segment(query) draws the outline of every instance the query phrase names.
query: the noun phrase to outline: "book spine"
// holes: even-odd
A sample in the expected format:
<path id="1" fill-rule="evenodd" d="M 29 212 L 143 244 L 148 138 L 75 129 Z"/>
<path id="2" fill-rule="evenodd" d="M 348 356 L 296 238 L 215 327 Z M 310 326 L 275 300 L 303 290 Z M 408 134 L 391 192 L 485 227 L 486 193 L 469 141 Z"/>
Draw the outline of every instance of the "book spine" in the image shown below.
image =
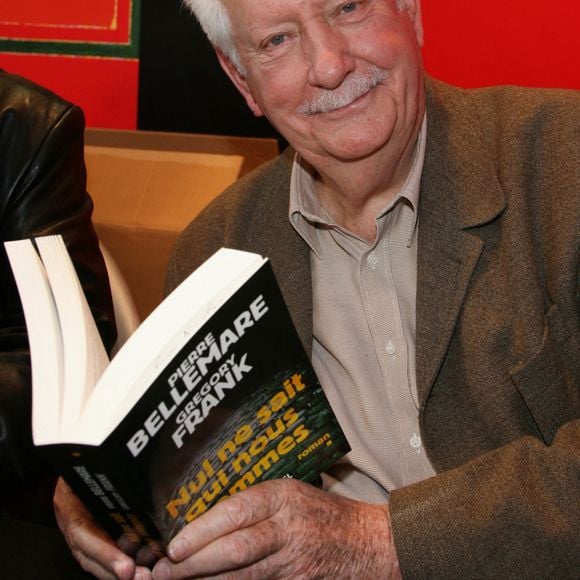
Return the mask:
<path id="1" fill-rule="evenodd" d="M 111 468 L 111 461 L 107 462 L 105 449 L 78 447 L 70 448 L 66 445 L 52 445 L 41 448 L 52 463 L 56 465 L 66 482 L 85 505 L 99 524 L 121 548 L 130 553 L 144 546 L 157 556 L 163 555 L 164 551 L 163 541 L 145 506 L 137 504 L 136 498 L 131 489 L 132 485 L 121 473 Z M 123 466 L 129 471 L 132 466 Z"/>

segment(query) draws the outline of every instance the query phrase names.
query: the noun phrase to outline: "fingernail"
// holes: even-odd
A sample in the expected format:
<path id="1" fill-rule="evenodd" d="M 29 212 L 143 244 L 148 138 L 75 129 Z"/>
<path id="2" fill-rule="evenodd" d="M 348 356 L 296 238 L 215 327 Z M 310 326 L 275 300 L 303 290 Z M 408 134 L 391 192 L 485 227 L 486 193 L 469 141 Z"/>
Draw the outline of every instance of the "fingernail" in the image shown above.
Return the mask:
<path id="1" fill-rule="evenodd" d="M 169 580 L 171 577 L 171 573 L 169 565 L 166 561 L 160 561 L 154 567 L 152 575 L 154 580 Z"/>
<path id="2" fill-rule="evenodd" d="M 187 543 L 183 538 L 177 538 L 172 541 L 168 547 L 168 554 L 171 559 L 179 561 L 180 560 L 187 555 L 188 548 Z"/>
<path id="3" fill-rule="evenodd" d="M 124 576 L 125 566 L 123 562 L 121 561 L 116 561 L 112 563 L 112 567 L 115 574 L 118 578 L 122 578 Z"/>

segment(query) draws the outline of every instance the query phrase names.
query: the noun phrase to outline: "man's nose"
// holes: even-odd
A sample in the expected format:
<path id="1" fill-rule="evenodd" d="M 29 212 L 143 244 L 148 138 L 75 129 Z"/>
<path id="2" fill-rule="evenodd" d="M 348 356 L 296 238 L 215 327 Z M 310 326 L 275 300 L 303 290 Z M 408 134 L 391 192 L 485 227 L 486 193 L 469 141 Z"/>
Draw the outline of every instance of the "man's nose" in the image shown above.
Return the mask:
<path id="1" fill-rule="evenodd" d="M 349 50 L 348 42 L 344 35 L 327 24 L 321 24 L 309 33 L 303 45 L 303 50 L 309 66 L 308 81 L 313 86 L 331 90 L 337 88 L 348 74 L 354 70 L 355 64 Z"/>

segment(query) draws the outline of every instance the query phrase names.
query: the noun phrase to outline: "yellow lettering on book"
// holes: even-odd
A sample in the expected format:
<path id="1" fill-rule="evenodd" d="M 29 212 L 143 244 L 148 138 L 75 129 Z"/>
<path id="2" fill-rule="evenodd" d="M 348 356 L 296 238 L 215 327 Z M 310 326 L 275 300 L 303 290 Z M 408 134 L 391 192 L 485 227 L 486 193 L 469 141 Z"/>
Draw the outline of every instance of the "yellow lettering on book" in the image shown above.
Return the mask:
<path id="1" fill-rule="evenodd" d="M 182 510 L 181 508 L 186 509 L 184 519 L 189 522 L 202 513 L 207 509 L 207 505 L 215 499 L 225 488 L 230 483 L 224 471 L 220 469 L 215 475 L 212 468 L 210 473 L 215 476 L 217 480 L 208 479 L 209 471 L 209 462 L 205 459 L 203 463 L 206 466 L 202 472 L 198 473 L 194 481 L 190 481 L 178 489 L 178 495 L 166 504 L 166 510 L 173 519 L 178 518 Z M 200 493 L 201 495 L 191 505 L 191 503 Z"/>
<path id="2" fill-rule="evenodd" d="M 268 473 L 283 457 L 291 452 L 309 437 L 311 431 L 303 424 L 296 425 L 301 415 L 292 407 L 287 406 L 307 386 L 298 372 L 282 382 L 280 389 L 256 412 L 255 421 L 260 428 L 256 434 L 252 424 L 244 424 L 238 427 L 233 437 L 221 444 L 214 457 L 202 461 L 201 468 L 183 485 L 177 490 L 173 498 L 166 505 L 166 510 L 173 519 L 181 517 L 188 522 L 196 518 L 217 502 L 246 488 L 266 477 Z M 231 483 L 226 474 L 229 469 L 239 476 Z M 215 470 L 212 465 L 217 459 L 224 468 Z M 314 449 L 311 445 L 310 452 Z"/>
<path id="3" fill-rule="evenodd" d="M 222 463 L 226 462 L 229 454 L 230 456 L 234 454 L 238 447 L 249 441 L 253 433 L 252 425 L 245 424 L 238 429 L 233 439 L 227 441 L 218 452 L 218 457 Z"/>
<path id="4" fill-rule="evenodd" d="M 326 433 L 314 442 L 306 449 L 299 454 L 297 459 L 302 460 L 308 456 L 319 447 L 323 445 L 332 445 L 332 441 L 330 433 Z"/>
<path id="5" fill-rule="evenodd" d="M 231 495 L 251 485 L 258 479 L 264 476 L 280 459 L 280 457 L 288 453 L 298 444 L 304 441 L 310 433 L 304 424 L 300 424 L 293 432 L 291 436 L 287 436 L 278 443 L 275 450 L 270 451 L 264 455 L 260 455 L 260 451 L 264 436 L 259 436 L 249 449 L 250 453 L 244 451 L 240 453 L 233 463 L 234 470 L 238 473 L 242 473 L 245 468 L 249 468 L 232 487 L 227 491 Z M 257 443 L 261 445 L 254 445 Z"/>
<path id="6" fill-rule="evenodd" d="M 297 393 L 307 388 L 302 379 L 302 374 L 295 373 L 290 379 L 286 379 L 283 383 L 283 389 L 277 392 L 270 400 L 268 404 L 260 408 L 257 413 L 257 417 L 260 425 L 264 425 L 271 419 L 272 415 L 281 411 L 284 407 L 288 405 L 290 401 L 296 397 Z"/>
<path id="7" fill-rule="evenodd" d="M 178 507 L 183 506 L 187 506 L 194 495 L 198 494 L 209 480 L 214 477 L 215 472 L 210 462 L 206 458 L 202 462 L 202 468 L 184 485 L 179 488 L 178 492 L 178 497 L 173 499 L 167 503 L 166 508 L 172 518 L 178 517 L 179 513 Z"/>

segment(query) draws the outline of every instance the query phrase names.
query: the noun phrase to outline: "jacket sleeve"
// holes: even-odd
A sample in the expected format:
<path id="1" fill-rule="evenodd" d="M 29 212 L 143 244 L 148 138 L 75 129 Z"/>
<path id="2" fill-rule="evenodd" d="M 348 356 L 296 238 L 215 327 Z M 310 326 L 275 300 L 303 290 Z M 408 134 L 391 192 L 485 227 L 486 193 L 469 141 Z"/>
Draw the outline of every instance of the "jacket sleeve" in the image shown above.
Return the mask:
<path id="1" fill-rule="evenodd" d="M 398 490 L 391 495 L 391 513 L 393 520 L 393 533 L 404 578 L 574 578 L 580 567 L 580 476 L 580 419 L 564 424 L 549 447 L 534 437 L 525 437 L 509 445 L 483 455 L 462 466 L 415 485 Z"/>
<path id="2" fill-rule="evenodd" d="M 84 118 L 81 110 L 38 88 L 11 82 L 1 75 L 0 82 L 0 227 L 2 241 L 52 234 L 62 234 L 71 255 L 106 347 L 111 349 L 116 335 L 112 303 L 106 270 L 91 220 L 92 202 L 86 190 L 83 141 Z M 0 292 L 0 488 L 5 496 L 17 489 L 33 485 L 47 473 L 47 468 L 33 448 L 30 425 L 31 402 L 29 351 L 23 312 L 3 245 L 0 249 L 1 284 Z"/>

